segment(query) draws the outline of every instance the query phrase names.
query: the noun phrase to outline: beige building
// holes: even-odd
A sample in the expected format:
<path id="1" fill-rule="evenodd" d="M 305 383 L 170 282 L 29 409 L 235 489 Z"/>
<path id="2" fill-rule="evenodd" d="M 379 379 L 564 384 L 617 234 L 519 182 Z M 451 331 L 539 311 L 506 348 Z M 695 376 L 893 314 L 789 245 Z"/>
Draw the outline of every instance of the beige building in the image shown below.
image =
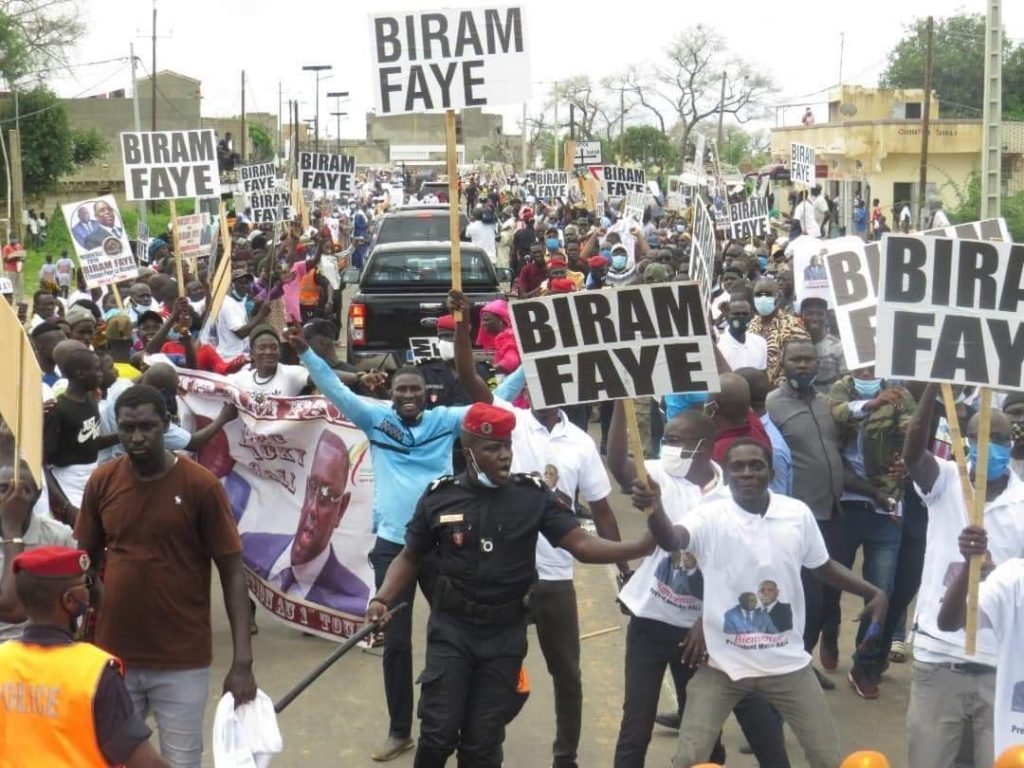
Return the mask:
<path id="1" fill-rule="evenodd" d="M 853 198 L 859 193 L 868 204 L 877 197 L 884 213 L 893 223 L 898 215 L 897 205 L 908 200 L 916 218 L 921 157 L 922 119 L 925 95 L 923 89 L 883 90 L 858 86 L 841 86 L 830 93 L 828 122 L 807 126 L 799 125 L 776 128 L 771 131 L 773 159 L 788 164 L 791 142 L 809 145 L 816 149 L 817 179 L 830 194 L 838 199 L 849 229 Z M 931 95 L 926 200 L 942 200 L 946 208 L 958 206 L 972 172 L 980 168 L 982 136 L 981 120 L 937 120 L 939 95 Z M 1024 149 L 1024 129 L 1017 124 L 1004 124 L 1003 183 L 1008 191 L 1017 191 L 1024 182 L 1024 167 L 1021 160 Z"/>

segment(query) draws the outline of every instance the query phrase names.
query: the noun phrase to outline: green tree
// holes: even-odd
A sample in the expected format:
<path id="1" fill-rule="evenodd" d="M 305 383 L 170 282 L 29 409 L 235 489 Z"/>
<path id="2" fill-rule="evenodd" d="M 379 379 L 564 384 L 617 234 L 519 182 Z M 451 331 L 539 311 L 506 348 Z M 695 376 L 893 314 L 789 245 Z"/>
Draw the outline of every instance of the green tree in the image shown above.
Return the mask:
<path id="1" fill-rule="evenodd" d="M 79 9 L 73 0 L 4 0 L 0 5 L 0 75 L 12 85 L 25 76 L 44 75 L 55 69 L 67 67 L 69 54 L 84 30 Z"/>
<path id="2" fill-rule="evenodd" d="M 770 162 L 771 156 L 770 136 L 765 131 L 749 132 L 739 126 L 725 126 L 723 146 L 719 148 L 719 159 L 723 163 L 735 166 L 744 171 L 754 170 Z"/>
<path id="3" fill-rule="evenodd" d="M 969 179 L 965 188 L 957 188 L 960 205 L 949 212 L 949 218 L 954 223 L 960 223 L 978 221 L 981 217 L 981 186 L 980 173 L 974 172 Z M 1005 219 L 1013 242 L 1024 242 L 1024 192 L 1019 192 L 1014 195 L 1002 197 L 1000 203 L 1000 215 Z"/>
<path id="4" fill-rule="evenodd" d="M 46 88 L 38 87 L 20 94 L 19 101 L 23 184 L 26 197 L 32 197 L 52 190 L 61 176 L 68 174 L 80 165 L 90 163 L 105 151 L 105 142 L 94 132 L 71 131 L 65 109 L 55 95 Z M 8 99 L 0 109 L 0 126 L 11 127 L 14 116 L 13 100 Z M 0 192 L 6 196 L 6 178 L 0 174 Z"/>
<path id="5" fill-rule="evenodd" d="M 933 36 L 933 88 L 940 102 L 940 118 L 980 118 L 982 109 L 984 70 L 985 17 L 981 14 L 960 14 L 934 21 Z M 927 19 L 919 18 L 905 28 L 906 34 L 888 54 L 888 62 L 880 77 L 880 87 L 885 88 L 924 88 L 925 55 L 927 35 Z M 1024 54 L 1019 46 L 1014 46 L 1004 35 L 1003 94 L 1003 116 L 1010 119 L 1024 119 L 1024 94 L 1020 88 L 1024 83 Z"/>
<path id="6" fill-rule="evenodd" d="M 252 124 L 247 127 L 249 139 L 249 161 L 257 163 L 270 161 L 274 156 L 273 142 L 269 134 L 263 126 L 258 124 Z"/>
<path id="7" fill-rule="evenodd" d="M 621 137 L 621 144 L 625 160 L 641 164 L 646 167 L 655 166 L 662 169 L 672 167 L 677 163 L 679 154 L 678 147 L 672 143 L 668 136 L 656 127 L 647 125 L 627 127 Z M 620 142 L 616 140 L 614 144 L 618 147 Z"/>

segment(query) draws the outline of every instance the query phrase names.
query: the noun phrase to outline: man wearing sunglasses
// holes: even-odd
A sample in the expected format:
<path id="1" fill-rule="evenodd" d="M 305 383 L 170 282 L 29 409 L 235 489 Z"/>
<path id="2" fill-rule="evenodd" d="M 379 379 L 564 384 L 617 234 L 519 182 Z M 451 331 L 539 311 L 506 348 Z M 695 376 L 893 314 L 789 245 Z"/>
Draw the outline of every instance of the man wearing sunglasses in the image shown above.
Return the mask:
<path id="1" fill-rule="evenodd" d="M 949 585 L 955 582 L 965 564 L 957 540 L 968 521 L 956 461 L 937 459 L 928 449 L 938 384 L 926 386 L 909 425 L 903 451 L 903 460 L 928 509 L 928 524 L 922 580 L 916 603 L 913 671 L 907 720 L 910 768 L 952 768 L 960 747 L 963 722 L 969 723 L 973 733 L 974 765 L 988 765 L 994 761 L 994 705 L 996 690 L 997 641 L 991 628 L 979 628 L 975 655 L 964 654 L 964 630 L 943 631 L 939 615 Z M 1012 423 L 1002 411 L 992 409 L 984 519 L 988 552 L 995 566 L 1024 555 L 1024 484 L 1011 469 Z M 977 439 L 980 414 L 969 420 L 966 430 L 969 446 L 970 479 L 973 485 L 979 448 Z"/>
<path id="2" fill-rule="evenodd" d="M 294 535 L 267 533 L 247 533 L 242 535 L 243 556 L 248 566 L 286 595 L 323 605 L 357 616 L 363 615 L 369 596 L 369 586 L 338 561 L 331 542 L 333 533 L 341 523 L 350 499 L 347 489 L 350 464 L 347 446 L 338 434 L 326 431 L 321 434 L 311 462 L 302 506 Z"/>

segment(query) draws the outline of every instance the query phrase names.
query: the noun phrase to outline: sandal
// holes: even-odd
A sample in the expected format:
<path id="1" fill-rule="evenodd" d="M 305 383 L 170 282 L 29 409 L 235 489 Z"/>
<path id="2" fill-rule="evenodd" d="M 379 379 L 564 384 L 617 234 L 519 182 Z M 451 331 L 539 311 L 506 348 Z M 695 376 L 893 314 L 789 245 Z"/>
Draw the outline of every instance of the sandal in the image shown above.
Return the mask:
<path id="1" fill-rule="evenodd" d="M 894 663 L 904 663 L 906 660 L 906 646 L 904 641 L 900 640 L 894 640 L 891 645 L 889 656 L 889 660 Z"/>

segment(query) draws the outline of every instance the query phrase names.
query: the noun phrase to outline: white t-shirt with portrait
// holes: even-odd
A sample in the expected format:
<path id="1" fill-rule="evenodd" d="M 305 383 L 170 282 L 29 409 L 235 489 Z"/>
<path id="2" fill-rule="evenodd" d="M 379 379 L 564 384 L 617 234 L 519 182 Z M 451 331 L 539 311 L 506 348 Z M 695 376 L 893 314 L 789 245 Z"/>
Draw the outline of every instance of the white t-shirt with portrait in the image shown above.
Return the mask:
<path id="1" fill-rule="evenodd" d="M 659 547 L 645 558 L 619 593 L 619 599 L 634 616 L 657 621 L 683 628 L 691 628 L 700 618 L 702 609 L 703 575 L 695 558 L 686 552 L 675 555 Z M 721 472 L 713 463 L 715 479 L 703 488 L 686 479 L 667 475 L 660 459 L 644 461 L 648 476 L 661 487 L 662 507 L 673 525 L 687 525 L 690 514 L 703 499 L 723 490 Z"/>
<path id="2" fill-rule="evenodd" d="M 563 412 L 559 412 L 559 420 L 550 432 L 533 415 L 529 409 L 517 408 L 499 398 L 494 398 L 494 405 L 514 411 L 517 417 L 512 436 L 513 459 L 511 468 L 513 472 L 537 472 L 542 474 L 549 487 L 554 479 L 553 490 L 558 500 L 568 508 L 575 511 L 576 491 L 588 503 L 605 498 L 611 494 L 611 484 L 593 439 L 585 432 L 570 422 Z M 543 581 L 573 580 L 573 558 L 566 550 L 553 547 L 542 535 L 537 542 L 536 565 L 539 579 Z M 556 478 L 551 478 L 550 466 L 558 473 Z"/>
<path id="3" fill-rule="evenodd" d="M 288 365 L 279 363 L 273 376 L 266 380 L 258 376 L 255 367 L 248 366 L 228 376 L 228 380 L 234 384 L 243 391 L 254 397 L 266 397 L 270 396 L 285 397 L 298 397 L 309 382 L 309 374 L 305 367 L 297 365 Z"/>
<path id="4" fill-rule="evenodd" d="M 938 613 L 947 589 L 965 563 L 958 549 L 958 536 L 968 523 L 956 462 L 937 459 L 939 473 L 929 494 L 919 492 L 928 509 L 928 523 L 922 579 L 916 602 L 914 659 L 928 663 L 973 662 L 996 666 L 996 641 L 991 629 L 978 628 L 977 653 L 973 656 L 965 655 L 965 631 L 943 632 L 938 627 Z M 1024 556 L 1024 483 L 1011 472 L 1007 486 L 997 498 L 986 503 L 984 511 L 984 526 L 988 532 L 989 551 L 996 566 L 1010 559 Z"/>
<path id="5" fill-rule="evenodd" d="M 1024 742 L 1024 559 L 1014 558 L 1001 564 L 980 584 L 979 605 L 980 625 L 992 629 L 997 643 L 996 685 L 994 715 L 995 754 L 999 755 L 1010 747 Z"/>
<path id="6" fill-rule="evenodd" d="M 706 500 L 695 509 L 687 526 L 692 537 L 687 550 L 696 556 L 704 574 L 704 602 L 703 625 L 710 665 L 735 680 L 788 674 L 805 668 L 812 659 L 804 648 L 805 605 L 800 568 L 818 568 L 829 561 L 829 554 L 812 512 L 803 502 L 771 492 L 769 505 L 764 516 L 749 513 L 738 506 L 730 494 L 721 493 Z M 770 613 L 762 609 L 758 597 L 763 582 L 774 582 L 778 595 Z"/>

